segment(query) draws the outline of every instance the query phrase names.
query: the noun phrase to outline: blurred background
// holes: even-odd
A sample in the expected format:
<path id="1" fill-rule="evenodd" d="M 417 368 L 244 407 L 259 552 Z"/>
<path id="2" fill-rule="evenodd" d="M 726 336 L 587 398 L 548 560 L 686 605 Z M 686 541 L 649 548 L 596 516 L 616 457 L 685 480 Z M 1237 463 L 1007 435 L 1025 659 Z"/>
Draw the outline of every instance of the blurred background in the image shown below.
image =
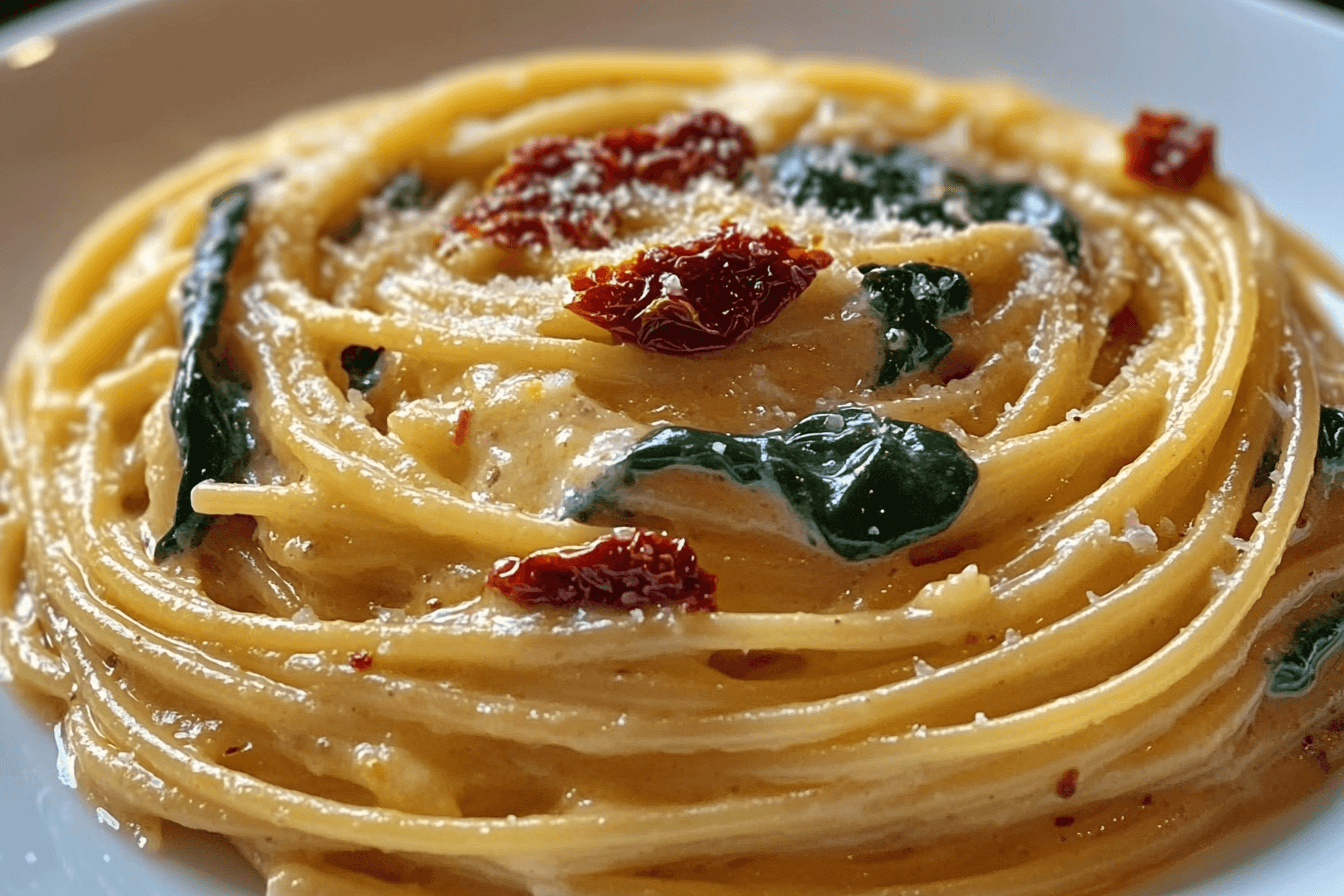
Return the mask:
<path id="1" fill-rule="evenodd" d="M 66 2 L 78 2 L 78 0 L 0 0 L 0 25 L 27 13 L 44 7 Z M 1314 5 L 1344 11 L 1344 0 L 1297 0 L 1307 5 Z M 1340 24 L 1344 24 L 1343 18 Z"/>

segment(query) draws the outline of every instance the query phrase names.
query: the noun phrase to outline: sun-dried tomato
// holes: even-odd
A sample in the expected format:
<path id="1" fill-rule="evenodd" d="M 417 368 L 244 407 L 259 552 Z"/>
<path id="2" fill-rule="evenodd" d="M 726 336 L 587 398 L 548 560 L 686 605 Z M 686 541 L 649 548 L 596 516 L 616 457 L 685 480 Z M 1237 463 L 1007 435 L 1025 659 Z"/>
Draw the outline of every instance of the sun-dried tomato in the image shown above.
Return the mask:
<path id="1" fill-rule="evenodd" d="M 1190 189 L 1213 167 L 1214 128 L 1208 126 L 1196 128 L 1183 116 L 1173 113 L 1162 114 L 1144 110 L 1139 112 L 1138 120 L 1124 135 L 1126 154 L 1126 174 L 1151 185 L 1174 189 Z"/>
<path id="2" fill-rule="evenodd" d="M 538 552 L 524 558 L 510 557 L 497 562 L 486 584 L 523 606 L 638 608 L 649 606 L 679 605 L 690 611 L 713 611 L 717 608 L 714 596 L 718 577 L 700 568 L 694 550 L 683 540 L 647 530 L 622 528 L 585 545 Z"/>
<path id="3" fill-rule="evenodd" d="M 703 110 L 690 114 L 670 116 L 660 122 L 650 144 L 648 129 L 637 129 L 603 138 L 604 145 L 618 144 L 623 159 L 629 158 L 629 168 L 634 179 L 660 185 L 671 190 L 682 190 L 695 178 L 707 173 L 729 180 L 737 180 L 747 160 L 755 156 L 754 144 L 748 132 L 740 125 L 715 110 Z"/>
<path id="4" fill-rule="evenodd" d="M 532 140 L 510 154 L 509 164 L 496 178 L 490 191 L 476 198 L 452 223 L 453 228 L 508 248 L 549 247 L 560 241 L 586 250 L 609 246 L 621 219 L 613 194 L 621 185 L 637 181 L 682 191 L 693 178 L 708 174 L 733 181 L 756 152 L 752 139 L 744 128 L 714 109 L 668 115 L 653 128 L 642 127 L 605 134 L 593 139 L 556 136 Z"/>
<path id="5" fill-rule="evenodd" d="M 678 245 L 657 245 L 614 267 L 602 266 L 573 274 L 569 280 L 578 297 L 566 307 L 612 333 L 620 343 L 634 343 L 643 349 L 664 354 L 687 355 L 722 349 L 738 343 L 753 330 L 769 322 L 804 291 L 819 272 L 833 261 L 825 251 L 803 249 L 775 226 L 760 236 L 749 236 L 732 223 L 726 223 L 709 236 Z"/>

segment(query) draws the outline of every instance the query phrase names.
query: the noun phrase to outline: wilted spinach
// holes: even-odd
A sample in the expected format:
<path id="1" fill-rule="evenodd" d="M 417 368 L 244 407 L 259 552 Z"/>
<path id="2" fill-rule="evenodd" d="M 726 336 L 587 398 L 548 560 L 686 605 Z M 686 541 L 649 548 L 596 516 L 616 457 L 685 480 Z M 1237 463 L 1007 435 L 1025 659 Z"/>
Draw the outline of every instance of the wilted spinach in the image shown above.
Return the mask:
<path id="1" fill-rule="evenodd" d="M 945 530 L 962 510 L 979 476 L 975 465 L 951 436 L 915 423 L 885 419 L 864 408 L 846 407 L 807 416 L 790 428 L 756 436 L 734 435 L 681 427 L 666 427 L 649 434 L 583 494 L 571 496 L 565 513 L 582 520 L 621 509 L 622 499 L 644 476 L 671 467 L 692 467 L 715 473 L 741 485 L 765 488 L 779 494 L 816 540 L 823 540 L 837 555 L 856 561 L 882 556 Z"/>
<path id="2" fill-rule="evenodd" d="M 860 219 L 872 219 L 886 213 L 924 225 L 938 223 L 957 230 L 973 223 L 1004 221 L 1042 227 L 1053 237 L 1070 263 L 1077 266 L 1081 258 L 1081 231 L 1076 217 L 1053 195 L 1033 183 L 980 177 L 945 165 L 909 147 L 897 146 L 879 154 L 843 144 L 818 145 L 792 144 L 777 154 L 772 183 L 775 189 L 796 206 L 815 201 L 833 215 L 851 214 Z"/>
<path id="3" fill-rule="evenodd" d="M 177 439 L 183 469 L 172 526 L 155 544 L 154 557 L 156 563 L 201 544 L 215 517 L 197 512 L 191 506 L 191 490 L 205 480 L 238 481 L 256 444 L 252 427 L 247 383 L 226 363 L 219 346 L 220 320 L 228 294 L 227 275 L 246 230 L 246 220 L 252 199 L 252 187 L 240 183 L 212 198 L 195 250 L 193 263 L 184 282 L 182 308 L 183 344 L 170 398 L 170 420 Z"/>
<path id="4" fill-rule="evenodd" d="M 348 378 L 349 387 L 366 394 L 380 381 L 382 371 L 380 362 L 384 352 L 383 348 L 377 348 L 361 345 L 350 345 L 341 351 L 340 363 Z"/>
<path id="5" fill-rule="evenodd" d="M 1316 455 L 1316 474 L 1321 477 L 1324 488 L 1328 492 L 1333 488 L 1339 478 L 1344 472 L 1344 410 L 1323 406 L 1320 410 L 1317 448 Z"/>
<path id="6" fill-rule="evenodd" d="M 1335 607 L 1327 612 L 1307 619 L 1296 625 L 1289 645 L 1283 654 L 1273 662 L 1268 687 L 1270 693 L 1278 695 L 1292 695 L 1304 692 L 1314 683 L 1323 663 L 1344 645 L 1344 599 L 1335 594 Z"/>
<path id="7" fill-rule="evenodd" d="M 863 273 L 861 288 L 883 325 L 883 358 L 874 386 L 883 386 L 894 382 L 904 374 L 933 367 L 947 355 L 953 344 L 951 336 L 937 326 L 947 318 L 969 311 L 971 295 L 969 282 L 964 275 L 954 269 L 917 262 L 910 262 L 896 266 L 866 265 L 860 268 Z"/>

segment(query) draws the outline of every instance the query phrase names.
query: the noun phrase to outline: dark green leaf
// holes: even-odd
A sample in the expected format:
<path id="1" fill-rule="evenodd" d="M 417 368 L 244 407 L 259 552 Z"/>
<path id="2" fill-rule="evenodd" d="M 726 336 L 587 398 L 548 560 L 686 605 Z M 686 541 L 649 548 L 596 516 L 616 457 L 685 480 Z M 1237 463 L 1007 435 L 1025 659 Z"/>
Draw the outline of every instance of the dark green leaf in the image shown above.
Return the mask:
<path id="1" fill-rule="evenodd" d="M 250 185 L 240 183 L 212 199 L 183 289 L 183 345 L 170 399 L 170 418 L 178 444 L 183 469 L 173 523 L 153 549 L 156 562 L 199 545 L 215 518 L 192 510 L 191 490 L 203 481 L 238 481 L 256 444 L 251 425 L 247 387 L 227 365 L 219 349 L 219 323 L 228 294 L 227 275 L 245 231 L 252 193 Z"/>
<path id="2" fill-rule="evenodd" d="M 396 174 L 383 185 L 374 198 L 375 202 L 393 211 L 430 208 L 443 192 L 432 187 L 416 172 L 407 170 Z M 356 214 L 330 234 L 332 239 L 343 244 L 350 242 L 362 233 L 366 223 L 363 214 Z"/>
<path id="3" fill-rule="evenodd" d="M 351 345 L 342 350 L 340 360 L 342 368 L 347 373 L 349 387 L 366 394 L 377 384 L 381 376 L 381 359 L 383 355 L 383 349 L 360 345 Z"/>
<path id="4" fill-rule="evenodd" d="M 970 218 L 976 222 L 1004 221 L 1045 228 L 1059 245 L 1070 263 L 1076 266 L 1080 260 L 1080 229 L 1076 218 L 1052 195 L 1036 185 L 1025 182 L 999 182 L 988 178 L 978 179 L 961 172 L 949 170 L 947 178 L 947 197 L 964 197 Z"/>
<path id="5" fill-rule="evenodd" d="M 408 170 L 397 173 L 391 178 L 378 194 L 377 201 L 392 210 L 399 211 L 428 208 L 437 200 L 436 191 L 429 186 L 417 172 Z"/>
<path id="6" fill-rule="evenodd" d="M 970 286 L 965 276 L 954 269 L 916 262 L 893 266 L 869 265 L 859 268 L 864 274 L 861 287 L 882 323 L 884 344 L 883 359 L 874 386 L 884 386 L 913 371 L 931 368 L 944 358 L 952 346 L 952 338 L 937 326 L 946 318 L 967 312 L 970 306 Z"/>
<path id="7" fill-rule="evenodd" d="M 946 166 L 908 147 L 898 146 L 879 154 L 841 144 L 823 145 L 792 144 L 779 151 L 773 177 L 774 188 L 795 205 L 815 202 L 834 215 L 850 214 L 859 219 L 873 219 L 884 212 L 925 225 L 937 223 L 957 230 L 972 223 L 1004 221 L 1043 227 L 1059 245 L 1071 265 L 1080 263 L 1081 235 L 1077 219 L 1059 200 L 1035 184 L 980 178 Z"/>
<path id="8" fill-rule="evenodd" d="M 1344 474 L 1344 410 L 1323 406 L 1320 411 L 1317 450 L 1316 455 L 1317 475 L 1321 477 L 1324 487 L 1327 492 L 1333 488 L 1341 474 Z"/>
<path id="9" fill-rule="evenodd" d="M 930 158 L 907 147 L 898 146 L 881 155 L 842 145 L 820 146 L 796 144 L 785 147 L 778 155 L 774 175 L 774 184 L 796 206 L 815 200 L 833 214 L 850 213 L 861 219 L 872 219 L 885 207 L 900 208 L 917 201 L 941 175 L 942 166 Z"/>
<path id="10" fill-rule="evenodd" d="M 1268 687 L 1270 693 L 1278 695 L 1291 695 L 1304 692 L 1314 683 L 1323 663 L 1344 644 L 1344 602 L 1336 595 L 1336 607 L 1329 612 L 1305 620 L 1296 626 L 1288 649 L 1272 665 L 1271 675 Z"/>
<path id="11" fill-rule="evenodd" d="M 958 230 L 966 227 L 966 222 L 961 218 L 950 213 L 943 199 L 935 200 L 920 200 L 900 207 L 898 215 L 902 220 L 912 221 L 922 226 L 928 226 L 938 224 L 953 230 Z"/>
<path id="12" fill-rule="evenodd" d="M 1266 485 L 1270 480 L 1270 476 L 1277 467 L 1281 457 L 1281 429 L 1276 426 L 1258 462 L 1253 476 L 1252 487 L 1256 488 Z"/>
<path id="13" fill-rule="evenodd" d="M 757 436 L 739 436 L 674 426 L 654 431 L 583 494 L 572 496 L 565 513 L 582 520 L 620 510 L 623 496 L 645 476 L 672 467 L 700 468 L 742 485 L 765 488 L 779 494 L 812 535 L 845 559 L 862 560 L 882 556 L 943 531 L 960 513 L 978 478 L 977 468 L 952 437 L 915 423 L 888 420 L 864 408 L 848 407 L 807 416 L 790 428 Z"/>

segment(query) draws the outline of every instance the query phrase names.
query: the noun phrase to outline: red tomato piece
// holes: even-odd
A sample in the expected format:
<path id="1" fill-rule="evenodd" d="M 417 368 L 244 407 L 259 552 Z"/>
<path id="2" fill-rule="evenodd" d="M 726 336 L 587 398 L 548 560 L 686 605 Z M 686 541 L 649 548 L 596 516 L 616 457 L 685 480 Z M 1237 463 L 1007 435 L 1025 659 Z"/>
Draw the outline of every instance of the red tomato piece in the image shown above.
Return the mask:
<path id="1" fill-rule="evenodd" d="M 1184 117 L 1175 113 L 1162 114 L 1144 110 L 1139 113 L 1138 120 L 1124 136 L 1126 152 L 1126 172 L 1129 176 L 1155 186 L 1182 190 L 1191 188 L 1208 172 L 1213 169 L 1213 148 L 1215 133 L 1212 127 L 1195 127 Z"/>
<path id="2" fill-rule="evenodd" d="M 546 248 L 562 242 L 585 250 L 609 246 L 621 219 L 615 193 L 622 184 L 640 181 L 680 192 L 695 178 L 707 174 L 735 181 L 755 152 L 754 142 L 744 128 L 714 109 L 668 115 L 653 128 L 642 127 L 605 134 L 593 139 L 557 136 L 535 139 L 516 149 L 488 192 L 476 198 L 452 223 L 453 228 L 508 248 Z"/>
<path id="3" fill-rule="evenodd" d="M 729 221 L 709 236 L 683 244 L 655 246 L 614 267 L 602 266 L 572 275 L 570 279 L 578 298 L 566 307 L 612 333 L 618 341 L 663 354 L 688 355 L 723 349 L 740 342 L 753 330 L 769 322 L 804 291 L 818 273 L 833 261 L 827 252 L 802 248 L 775 226 L 760 236 L 750 236 Z"/>
<path id="4" fill-rule="evenodd" d="M 486 584 L 523 606 L 550 606 L 566 608 L 601 607 L 627 610 L 649 606 L 679 605 L 690 611 L 713 611 L 717 608 L 714 596 L 718 577 L 700 568 L 694 551 L 684 540 L 643 529 L 620 529 L 585 545 L 537 552 L 524 558 L 510 557 L 497 562 Z"/>

